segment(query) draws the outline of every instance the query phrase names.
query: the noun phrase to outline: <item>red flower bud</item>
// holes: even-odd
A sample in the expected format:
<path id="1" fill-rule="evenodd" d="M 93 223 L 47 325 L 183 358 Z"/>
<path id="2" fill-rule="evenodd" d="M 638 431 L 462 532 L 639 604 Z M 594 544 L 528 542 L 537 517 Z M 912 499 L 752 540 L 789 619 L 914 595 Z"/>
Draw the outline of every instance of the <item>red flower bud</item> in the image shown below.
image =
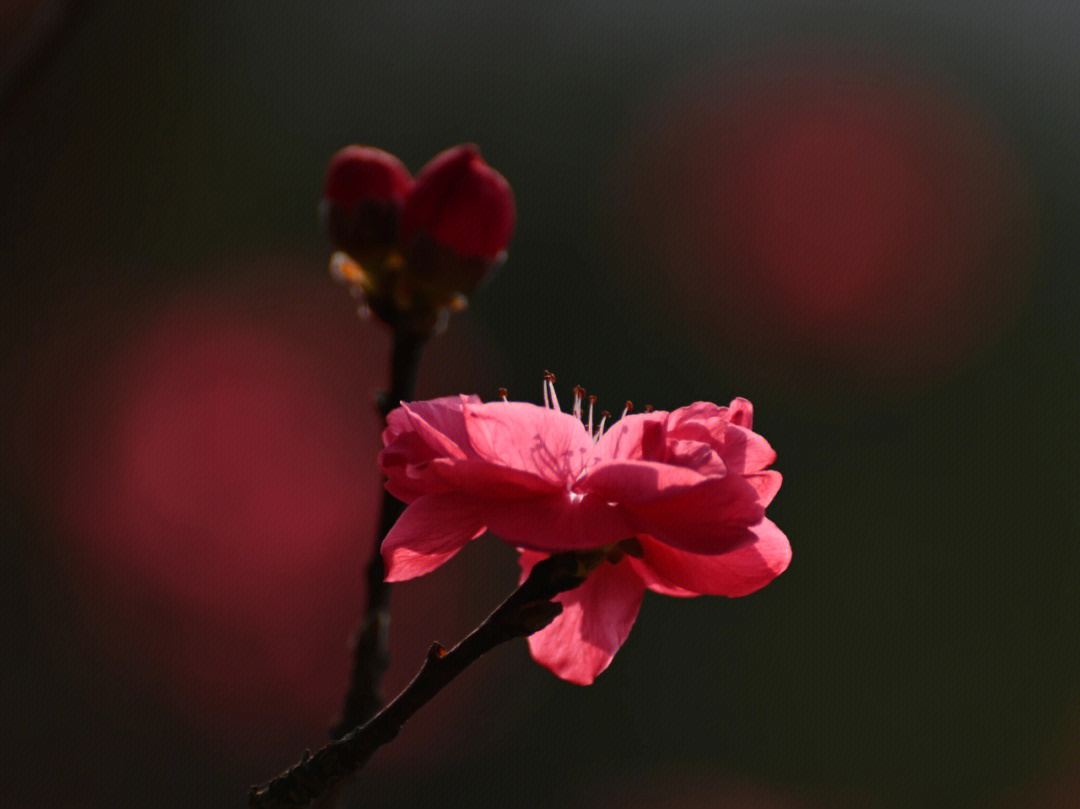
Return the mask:
<path id="1" fill-rule="evenodd" d="M 339 247 L 353 255 L 362 255 L 369 249 L 391 246 L 396 240 L 401 207 L 414 182 L 405 166 L 393 155 L 375 148 L 353 145 L 339 150 L 331 159 L 325 176 L 322 209 L 324 226 L 331 240 Z"/>
<path id="2" fill-rule="evenodd" d="M 360 202 L 366 200 L 391 201 L 400 206 L 412 185 L 412 179 L 407 169 L 396 157 L 382 150 L 371 147 L 352 145 L 340 149 L 331 159 L 325 176 L 323 198 L 344 210 L 351 210 Z"/>
<path id="3" fill-rule="evenodd" d="M 334 155 L 327 170 L 320 213 L 327 233 L 339 251 L 331 261 L 332 273 L 363 300 L 363 311 L 372 313 L 395 329 L 426 336 L 442 331 L 449 312 L 464 308 L 468 296 L 502 260 L 515 223 L 514 197 L 507 181 L 483 161 L 476 147 L 467 143 L 438 154 L 414 180 L 394 156 L 372 147 L 348 146 Z"/>
<path id="4" fill-rule="evenodd" d="M 436 243 L 450 248 L 460 255 L 495 260 L 504 250 L 514 229 L 516 212 L 513 194 L 505 178 L 485 163 L 475 145 L 465 144 L 444 151 L 431 160 L 416 177 L 415 185 L 405 199 L 401 221 L 401 240 L 406 245 L 421 231 Z"/>

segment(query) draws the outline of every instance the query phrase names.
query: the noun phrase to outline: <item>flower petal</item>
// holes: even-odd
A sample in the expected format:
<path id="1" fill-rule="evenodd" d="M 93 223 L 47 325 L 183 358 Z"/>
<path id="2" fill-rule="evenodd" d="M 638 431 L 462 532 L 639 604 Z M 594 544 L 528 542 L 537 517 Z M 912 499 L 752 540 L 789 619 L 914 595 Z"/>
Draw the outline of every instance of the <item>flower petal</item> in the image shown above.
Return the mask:
<path id="1" fill-rule="evenodd" d="M 461 412 L 462 406 L 477 398 L 461 396 L 411 403 L 404 403 L 387 416 L 387 426 L 382 435 L 384 446 L 378 457 L 379 468 L 389 480 L 387 487 L 394 496 L 408 503 L 425 493 L 434 493 L 448 490 L 445 485 L 427 485 L 421 470 L 425 464 L 439 458 L 465 459 L 466 453 L 463 447 L 469 447 Z"/>
<path id="2" fill-rule="evenodd" d="M 745 529 L 764 518 L 764 506 L 760 503 L 755 489 L 743 478 L 734 476 L 707 478 L 699 485 L 660 499 L 642 503 L 625 503 L 625 509 L 633 515 L 640 534 L 647 534 L 675 548 L 693 553 L 712 555 L 726 553 L 751 540 Z"/>
<path id="3" fill-rule="evenodd" d="M 395 474 L 389 476 L 385 482 L 385 488 L 391 495 L 405 503 L 410 503 L 427 494 L 433 494 L 441 491 L 428 486 L 419 486 L 415 481 L 410 479 L 405 474 L 399 475 Z"/>
<path id="4" fill-rule="evenodd" d="M 600 547 L 634 536 L 636 532 L 623 509 L 591 495 L 575 496 L 565 491 L 554 494 L 527 499 L 507 500 L 476 500 L 477 510 L 480 518 L 489 530 L 508 543 L 540 551 L 555 552 Z"/>
<path id="5" fill-rule="evenodd" d="M 469 541 L 481 535 L 485 529 L 476 512 L 473 499 L 455 494 L 434 494 L 422 496 L 407 507 L 382 543 L 381 550 L 387 569 L 386 580 L 391 582 L 407 580 L 427 573 L 439 567 L 453 556 Z"/>
<path id="6" fill-rule="evenodd" d="M 685 440 L 672 440 L 667 442 L 665 461 L 671 464 L 692 469 L 704 475 L 724 475 L 727 471 L 726 464 L 713 448 L 704 442 Z"/>
<path id="7" fill-rule="evenodd" d="M 720 406 L 710 402 L 695 402 L 695 403 L 672 410 L 666 424 L 669 431 L 675 431 L 685 424 L 692 423 L 699 423 L 718 420 L 730 421 L 729 415 L 730 411 L 727 407 Z"/>
<path id="8" fill-rule="evenodd" d="M 709 444 L 720 456 L 731 470 L 742 473 L 751 473 L 763 470 L 776 460 L 776 453 L 763 437 L 745 428 L 735 425 L 722 417 L 698 421 L 681 421 L 668 433 L 669 439 L 697 441 Z"/>
<path id="9" fill-rule="evenodd" d="M 648 537 L 640 538 L 645 555 L 640 559 L 628 559 L 650 590 L 664 594 L 676 596 L 708 595 L 741 596 L 753 592 L 769 583 L 787 568 L 791 558 L 790 544 L 784 534 L 768 518 L 747 529 L 752 535 L 752 541 L 726 554 L 711 556 L 689 553 L 675 549 Z"/>
<path id="10" fill-rule="evenodd" d="M 537 476 L 477 458 L 472 450 L 465 427 L 463 409 L 465 405 L 481 403 L 477 397 L 460 396 L 405 404 L 391 412 L 383 438 L 386 446 L 379 456 L 380 467 L 388 479 L 386 487 L 398 499 L 410 503 L 422 495 L 457 491 L 489 497 L 529 497 L 558 488 L 564 488 L 565 484 L 554 485 Z"/>
<path id="11" fill-rule="evenodd" d="M 724 432 L 723 446 L 717 451 L 729 465 L 746 473 L 751 473 L 766 469 L 776 460 L 776 453 L 766 439 L 746 428 L 733 424 Z"/>
<path id="12" fill-rule="evenodd" d="M 744 479 L 756 490 L 762 506 L 766 507 L 772 502 L 782 483 L 782 477 L 780 473 L 773 470 L 767 470 L 762 472 L 745 475 Z"/>
<path id="13" fill-rule="evenodd" d="M 604 461 L 622 459 L 664 461 L 664 426 L 668 418 L 666 410 L 629 415 L 620 419 L 610 426 L 597 442 L 591 454 L 591 458 L 596 461 Z"/>
<path id="14" fill-rule="evenodd" d="M 616 564 L 602 563 L 580 587 L 557 596 L 555 600 L 563 604 L 563 612 L 547 627 L 529 636 L 528 641 L 532 658 L 561 678 L 580 685 L 589 685 L 609 664 L 628 636 L 639 611 L 645 589 L 644 583 L 631 566 L 625 560 Z M 534 564 L 545 555 L 525 553 L 520 557 L 525 576 Z"/>
<path id="15" fill-rule="evenodd" d="M 751 431 L 753 420 L 753 405 L 745 398 L 737 397 L 727 407 L 708 402 L 697 402 L 672 411 L 668 424 L 668 430 L 675 430 L 683 423 L 720 419 Z"/>
<path id="16" fill-rule="evenodd" d="M 412 414 L 421 418 L 428 424 L 463 449 L 468 448 L 468 440 L 464 423 L 463 410 L 466 405 L 482 402 L 477 395 L 463 395 L 444 397 L 431 400 L 414 401 L 407 403 L 407 408 Z"/>
<path id="17" fill-rule="evenodd" d="M 736 397 L 731 403 L 729 407 L 728 418 L 734 425 L 744 428 L 748 430 L 752 430 L 753 418 L 753 406 L 749 400 L 741 397 Z"/>
<path id="18" fill-rule="evenodd" d="M 589 469 L 573 487 L 575 491 L 594 494 L 610 501 L 626 503 L 644 503 L 670 496 L 699 485 L 709 479 L 691 468 L 650 461 L 616 460 L 600 463 Z"/>
<path id="19" fill-rule="evenodd" d="M 467 458 L 468 440 L 464 425 L 462 397 L 445 397 L 440 399 L 402 404 L 400 410 L 404 411 L 410 429 L 420 436 L 432 449 L 438 457 Z"/>
<path id="20" fill-rule="evenodd" d="M 554 485 L 564 487 L 577 476 L 593 444 L 580 420 L 569 414 L 522 402 L 497 402 L 488 404 L 468 404 L 464 406 L 465 425 L 471 447 L 479 457 L 490 463 L 533 474 Z"/>
<path id="21" fill-rule="evenodd" d="M 390 468 L 425 462 L 437 457 L 443 457 L 439 450 L 433 449 L 423 436 L 411 427 L 404 430 L 397 430 L 391 434 L 391 427 L 383 431 L 384 448 L 379 453 L 378 462 L 381 468 L 385 471 Z M 403 409 L 394 410 L 391 415 L 400 413 L 406 421 L 408 417 Z"/>
<path id="22" fill-rule="evenodd" d="M 565 486 L 557 486 L 533 474 L 504 466 L 494 464 L 478 459 L 451 460 L 447 459 L 437 459 L 409 474 L 418 477 L 422 477 L 432 486 L 442 485 L 451 490 L 489 499 L 517 499 L 534 497 L 540 494 L 565 491 Z"/>

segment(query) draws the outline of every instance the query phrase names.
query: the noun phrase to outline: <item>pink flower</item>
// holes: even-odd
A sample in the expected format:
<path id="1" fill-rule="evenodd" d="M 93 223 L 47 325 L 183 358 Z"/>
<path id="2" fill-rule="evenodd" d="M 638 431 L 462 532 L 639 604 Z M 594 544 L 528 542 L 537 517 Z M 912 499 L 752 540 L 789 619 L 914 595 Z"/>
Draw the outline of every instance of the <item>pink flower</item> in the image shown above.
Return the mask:
<path id="1" fill-rule="evenodd" d="M 519 549 L 524 577 L 535 563 L 551 553 L 607 547 L 634 537 L 630 553 L 613 563 L 603 562 L 581 586 L 558 597 L 565 609 L 553 623 L 528 638 L 533 658 L 565 680 L 587 685 L 605 669 L 630 632 L 646 589 L 672 596 L 714 595 L 741 596 L 763 587 L 787 568 L 791 553 L 787 538 L 763 513 L 782 482 L 779 473 L 767 469 L 776 456 L 766 440 L 751 430 L 752 406 L 742 398 L 725 407 L 703 402 L 669 412 L 626 414 L 607 430 L 594 428 L 591 398 L 587 426 L 582 419 L 583 390 L 576 388 L 573 414 L 559 411 L 551 377 L 544 386 L 549 407 L 506 401 L 487 403 L 466 395 L 405 404 L 390 414 L 379 461 L 391 493 L 410 504 L 381 546 L 390 581 L 407 580 L 435 569 L 488 529 Z"/>

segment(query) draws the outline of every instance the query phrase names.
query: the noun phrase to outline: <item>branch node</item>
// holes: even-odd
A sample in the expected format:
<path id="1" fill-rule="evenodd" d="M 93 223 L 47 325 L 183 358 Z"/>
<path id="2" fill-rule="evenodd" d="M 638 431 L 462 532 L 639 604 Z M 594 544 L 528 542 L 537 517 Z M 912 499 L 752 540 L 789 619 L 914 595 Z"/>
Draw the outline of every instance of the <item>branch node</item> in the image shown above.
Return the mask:
<path id="1" fill-rule="evenodd" d="M 444 658 L 449 654 L 449 650 L 439 642 L 434 642 L 428 652 L 428 659 L 435 660 Z"/>

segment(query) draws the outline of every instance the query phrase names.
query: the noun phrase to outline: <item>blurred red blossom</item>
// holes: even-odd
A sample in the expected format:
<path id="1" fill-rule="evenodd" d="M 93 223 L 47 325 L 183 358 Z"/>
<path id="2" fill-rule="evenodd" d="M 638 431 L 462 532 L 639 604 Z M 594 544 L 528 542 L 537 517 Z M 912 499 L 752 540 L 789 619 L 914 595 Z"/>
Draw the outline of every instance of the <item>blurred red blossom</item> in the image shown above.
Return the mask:
<path id="1" fill-rule="evenodd" d="M 628 139 L 618 162 L 614 186 L 622 237 L 639 262 L 643 254 L 679 283 L 659 282 L 654 273 L 643 276 L 642 305 L 656 308 L 659 294 L 707 346 L 721 348 L 726 363 L 743 362 L 745 371 L 819 385 L 822 371 L 876 385 L 892 385 L 952 369 L 1014 318 L 1026 291 L 1035 217 L 1023 166 L 1006 133 L 962 91 L 881 56 L 845 60 L 801 55 L 749 62 L 738 69 L 696 71 L 652 104 Z"/>
<path id="2" fill-rule="evenodd" d="M 94 316 L 129 324 L 109 339 L 88 329 L 81 340 L 105 342 L 109 349 L 82 358 L 65 394 L 80 406 L 49 411 L 59 480 L 44 491 L 48 513 L 56 515 L 80 615 L 104 661 L 141 691 L 163 697 L 186 723 L 216 747 L 248 762 L 266 756 L 291 756 L 299 738 L 312 746 L 322 741 L 340 706 L 349 671 L 348 642 L 364 604 L 363 569 L 373 549 L 380 484 L 375 463 L 379 422 L 373 395 L 384 380 L 389 341 L 383 332 L 359 326 L 328 284 L 276 281 L 291 274 L 310 275 L 311 264 L 266 257 L 222 262 L 238 281 L 226 287 L 194 290 L 163 302 L 103 308 Z M 401 686 L 435 633 L 458 634 L 468 623 L 461 610 L 487 595 L 452 578 L 402 593 L 393 636 L 389 688 Z M 426 379 L 445 386 L 446 351 L 455 356 L 454 373 L 484 385 L 487 376 L 459 358 L 483 353 L 476 340 L 461 331 L 432 347 Z M 414 760 L 450 734 L 429 718 L 420 716 L 403 741 L 380 758 L 383 762 Z M 469 684 L 448 711 L 464 710 L 473 691 Z M 67 313 L 64 329 L 77 329 L 78 314 Z"/>
<path id="3" fill-rule="evenodd" d="M 380 461 L 390 492 L 410 504 L 382 544 L 390 581 L 409 579 L 439 567 L 471 540 L 490 530 L 520 549 L 523 576 L 548 553 L 606 548 L 609 562 L 596 569 L 583 585 L 558 597 L 564 608 L 554 622 L 529 638 L 533 658 L 566 680 L 587 685 L 608 665 L 633 626 L 646 589 L 673 596 L 712 595 L 741 596 L 761 588 L 787 568 L 791 553 L 787 538 L 763 514 L 780 487 L 780 474 L 767 469 L 776 456 L 766 440 L 752 431 L 751 403 L 737 398 L 728 408 L 702 402 L 670 412 L 658 411 L 624 416 L 607 431 L 582 424 L 582 389 L 575 389 L 574 414 L 560 412 L 550 377 L 545 395 L 552 407 L 513 402 L 482 403 L 475 397 L 461 396 L 404 404 L 389 415 Z"/>

